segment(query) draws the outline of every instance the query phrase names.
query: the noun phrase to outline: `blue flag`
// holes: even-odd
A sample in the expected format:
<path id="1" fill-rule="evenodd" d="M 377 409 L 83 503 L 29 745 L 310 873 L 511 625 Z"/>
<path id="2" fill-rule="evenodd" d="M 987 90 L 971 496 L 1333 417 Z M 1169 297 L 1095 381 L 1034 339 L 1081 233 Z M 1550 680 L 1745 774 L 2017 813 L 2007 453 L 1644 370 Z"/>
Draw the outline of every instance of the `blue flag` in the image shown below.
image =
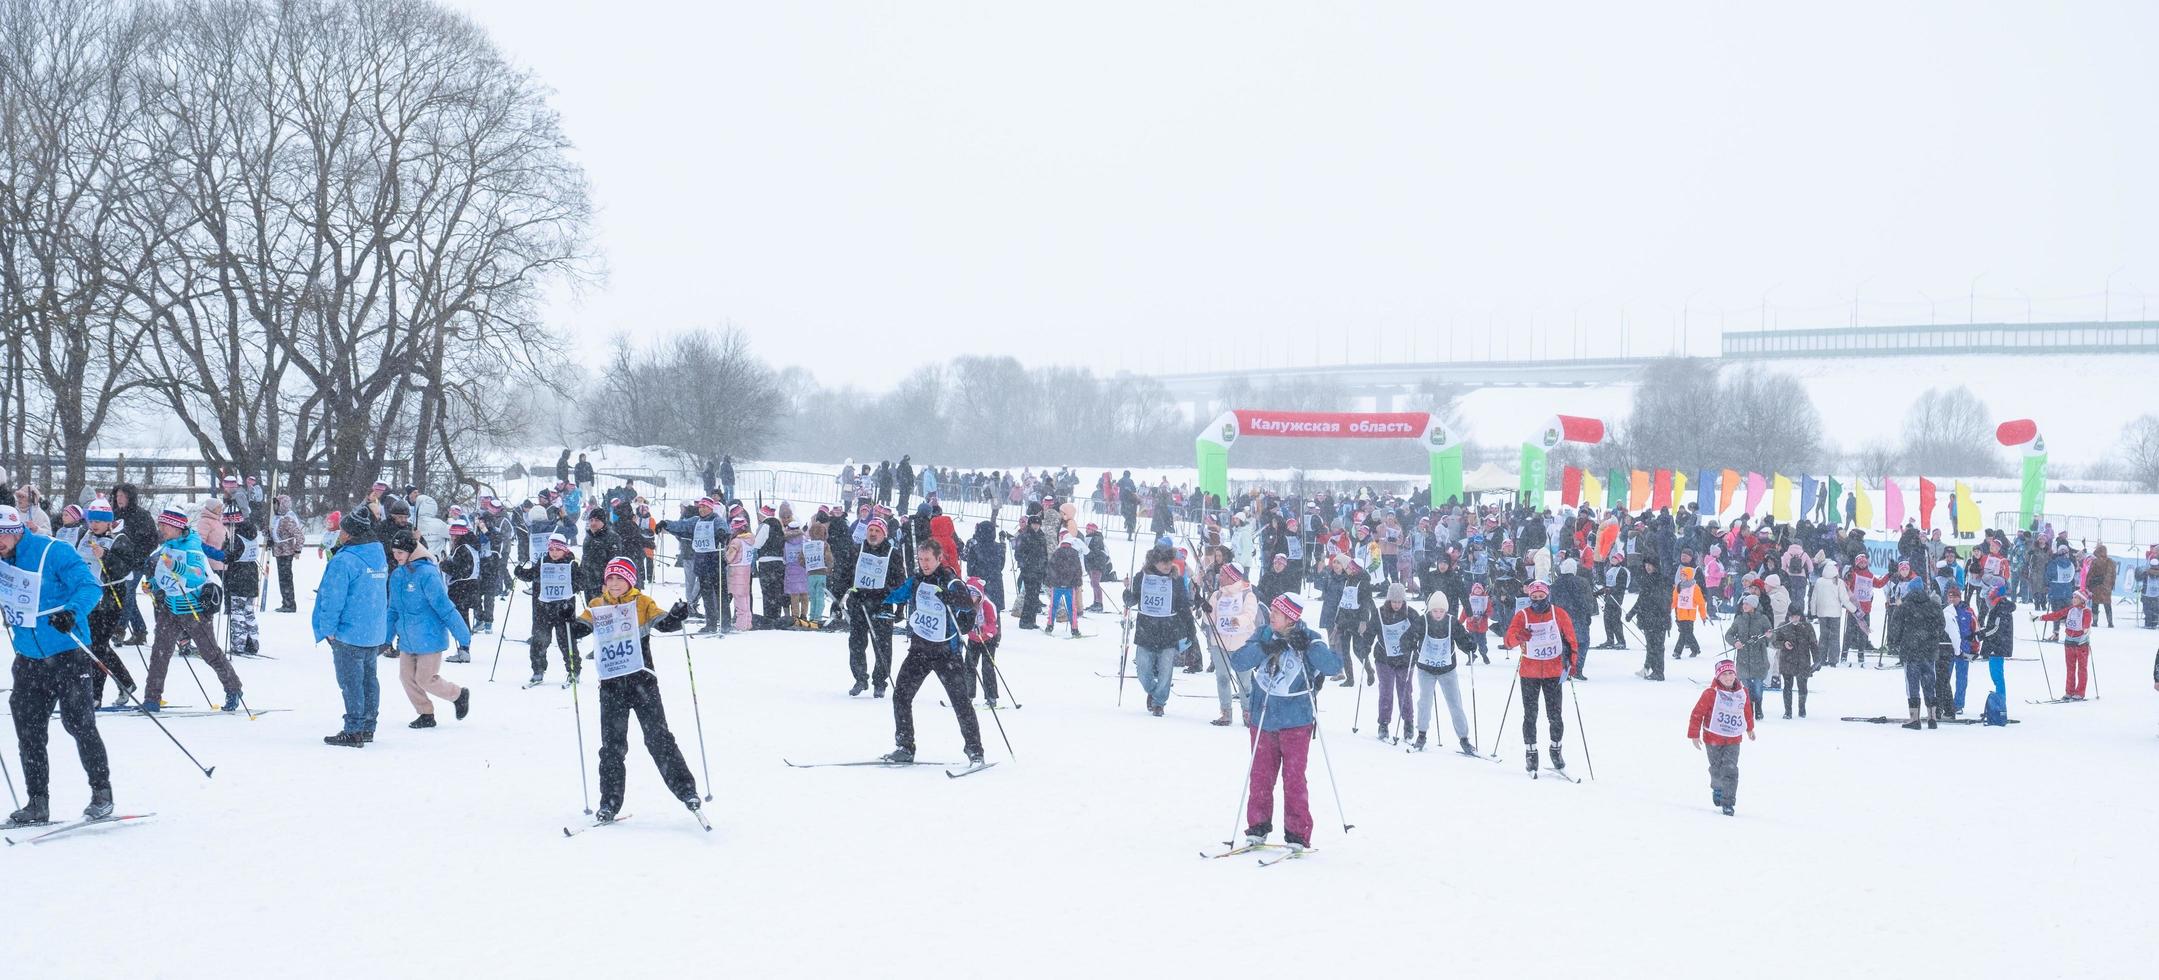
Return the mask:
<path id="1" fill-rule="evenodd" d="M 1708 469 L 1702 469 L 1697 472 L 1694 486 L 1697 490 L 1697 509 L 1706 519 L 1714 515 L 1715 471 Z"/>
<path id="2" fill-rule="evenodd" d="M 1802 519 L 1811 519 L 1816 505 L 1818 493 L 1818 482 L 1810 476 L 1801 476 L 1801 502 L 1799 514 Z"/>

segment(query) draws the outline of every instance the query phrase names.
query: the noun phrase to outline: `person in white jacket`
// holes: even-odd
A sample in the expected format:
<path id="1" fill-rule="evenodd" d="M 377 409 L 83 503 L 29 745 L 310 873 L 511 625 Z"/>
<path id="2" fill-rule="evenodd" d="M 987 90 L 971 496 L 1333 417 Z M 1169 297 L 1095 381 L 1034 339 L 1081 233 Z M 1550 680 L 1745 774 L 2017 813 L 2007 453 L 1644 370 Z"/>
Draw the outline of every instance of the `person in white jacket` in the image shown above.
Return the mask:
<path id="1" fill-rule="evenodd" d="M 1817 667 L 1836 666 L 1841 652 L 1841 628 L 1843 617 L 1857 609 L 1849 588 L 1840 576 L 1835 561 L 1822 560 L 1818 565 L 1816 577 L 1809 595 L 1807 612 L 1817 622 L 1818 640 L 1815 655 Z"/>

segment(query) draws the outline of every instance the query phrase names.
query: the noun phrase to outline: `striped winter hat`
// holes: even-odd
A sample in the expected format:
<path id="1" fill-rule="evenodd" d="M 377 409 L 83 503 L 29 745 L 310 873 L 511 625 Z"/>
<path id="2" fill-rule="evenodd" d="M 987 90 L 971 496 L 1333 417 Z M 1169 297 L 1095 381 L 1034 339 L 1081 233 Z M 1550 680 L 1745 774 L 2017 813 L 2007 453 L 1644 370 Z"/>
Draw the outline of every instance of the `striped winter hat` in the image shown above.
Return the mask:
<path id="1" fill-rule="evenodd" d="M 609 561 L 603 572 L 603 581 L 607 578 L 621 578 L 634 589 L 638 583 L 638 571 L 636 565 L 627 558 L 618 557 Z"/>
<path id="2" fill-rule="evenodd" d="M 113 509 L 109 500 L 102 496 L 96 496 L 85 511 L 85 519 L 94 522 L 111 522 L 114 518 Z"/>
<path id="3" fill-rule="evenodd" d="M 1294 621 L 1301 621 L 1304 609 L 1301 604 L 1289 594 L 1285 593 L 1276 597 L 1269 605 L 1271 611 Z"/>
<path id="4" fill-rule="evenodd" d="M 78 520 L 84 519 L 84 513 L 81 507 L 75 504 L 69 504 L 62 509 L 61 515 L 63 519 L 70 517 L 76 518 Z"/>
<path id="5" fill-rule="evenodd" d="M 14 506 L 0 505 L 0 534 L 11 533 L 21 533 L 26 529 L 20 512 Z"/>
<path id="6" fill-rule="evenodd" d="M 448 533 L 454 536 L 457 535 L 470 533 L 469 521 L 462 517 L 451 518 L 448 524 Z"/>
<path id="7" fill-rule="evenodd" d="M 169 507 L 162 510 L 156 520 L 159 524 L 181 530 L 186 530 L 190 524 L 189 518 L 185 511 L 177 507 Z"/>

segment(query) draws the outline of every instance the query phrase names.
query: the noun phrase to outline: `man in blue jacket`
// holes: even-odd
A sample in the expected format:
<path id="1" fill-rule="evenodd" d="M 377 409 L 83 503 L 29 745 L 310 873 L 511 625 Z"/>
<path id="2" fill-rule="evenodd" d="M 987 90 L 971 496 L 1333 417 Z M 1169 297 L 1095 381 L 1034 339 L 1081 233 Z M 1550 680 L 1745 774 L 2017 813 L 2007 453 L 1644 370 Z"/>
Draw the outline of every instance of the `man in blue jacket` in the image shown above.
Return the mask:
<path id="1" fill-rule="evenodd" d="M 345 515 L 340 526 L 340 546 L 325 568 L 313 612 L 312 628 L 316 640 L 330 642 L 336 676 L 346 706 L 341 732 L 324 738 L 325 745 L 360 748 L 373 739 L 379 708 L 378 652 L 388 643 L 388 569 L 385 551 L 374 535 L 374 519 L 366 507 L 358 507 Z"/>
<path id="2" fill-rule="evenodd" d="M 28 802 L 9 816 L 8 827 L 49 822 L 49 763 L 47 749 L 50 716 L 57 703 L 65 731 L 76 740 L 79 755 L 90 784 L 93 799 L 83 812 L 87 819 L 111 817 L 113 809 L 107 753 L 95 725 L 96 696 L 93 675 L 100 669 L 88 652 L 88 617 L 103 595 L 97 578 L 74 550 L 28 530 L 16 508 L 0 505 L 0 562 L 8 566 L 0 579 L 0 613 L 8 625 L 15 651 L 10 700 Z"/>

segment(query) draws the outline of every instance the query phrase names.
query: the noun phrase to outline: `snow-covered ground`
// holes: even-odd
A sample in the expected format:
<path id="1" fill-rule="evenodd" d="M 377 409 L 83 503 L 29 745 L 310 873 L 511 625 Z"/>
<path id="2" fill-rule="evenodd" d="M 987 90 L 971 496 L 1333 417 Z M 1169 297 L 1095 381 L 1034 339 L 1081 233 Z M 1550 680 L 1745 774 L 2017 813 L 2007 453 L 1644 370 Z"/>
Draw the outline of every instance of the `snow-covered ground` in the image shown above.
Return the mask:
<path id="1" fill-rule="evenodd" d="M 1738 817 L 1709 807 L 1704 758 L 1682 738 L 1711 656 L 1671 665 L 1669 684 L 1632 678 L 1639 652 L 1593 652 L 1566 719 L 1572 771 L 1593 781 L 1529 780 L 1520 769 L 1519 704 L 1501 727 L 1511 664 L 1498 652 L 1474 677 L 1479 744 L 1500 761 L 1410 754 L 1372 739 L 1376 701 L 1331 687 L 1322 699 L 1326 759 L 1314 751 L 1311 785 L 1320 851 L 1313 859 L 1259 870 L 1249 857 L 1203 862 L 1241 824 L 1236 812 L 1247 742 L 1238 728 L 1215 728 L 1212 675 L 1180 675 L 1166 719 L 1149 718 L 1130 683 L 1119 706 L 1113 618 L 1092 616 L 1084 640 L 1009 635 L 1000 663 L 1023 708 L 982 720 L 991 758 L 1004 764 L 953 782 L 935 768 L 789 769 L 782 761 L 867 759 L 891 746 L 891 702 L 846 696 L 845 637 L 763 632 L 694 642 L 716 829 L 708 835 L 667 798 L 636 733 L 631 736 L 627 811 L 633 820 L 565 841 L 560 828 L 581 821 L 577 764 L 595 781 L 597 692 L 581 690 L 585 756 L 580 760 L 570 691 L 519 688 L 525 652 L 505 644 L 497 681 L 487 681 L 495 640 L 476 644 L 477 662 L 445 670 L 474 689 L 472 716 L 431 731 L 407 731 L 412 713 L 383 661 L 379 741 L 362 751 L 321 744 L 341 712 L 326 649 L 311 643 L 301 615 L 264 614 L 264 649 L 277 660 L 240 660 L 249 703 L 285 712 L 167 722 L 217 774 L 202 779 L 148 720 L 101 715 L 122 812 L 157 812 L 155 820 L 0 852 L 12 912 L 0 927 L 9 976 L 1274 976 L 1441 970 L 1453 976 L 2135 976 L 2159 954 L 2146 900 L 2158 863 L 2150 843 L 2159 794 L 2146 774 L 2159 748 L 2159 699 L 2147 686 L 2158 632 L 2102 628 L 2096 638 L 2096 701 L 2050 706 L 2041 662 L 2013 662 L 2011 712 L 2022 724 L 1927 732 L 1837 720 L 1900 713 L 1901 673 L 1837 668 L 1818 675 L 1807 721 L 1782 721 L 1775 703 L 1743 757 Z M 654 647 L 669 716 L 693 771 L 703 772 L 682 639 Z M 959 741 L 934 682 L 915 699 L 924 759 L 958 760 Z M 55 809 L 76 809 L 86 792 L 67 738 L 53 725 Z M 174 663 L 167 700 L 200 704 L 186 665 Z M 2020 644 L 2019 654 L 2044 653 L 2056 685 L 2060 647 Z M 522 636 L 525 606 L 500 619 Z M 309 556 L 299 571 L 311 587 L 321 567 Z"/>

